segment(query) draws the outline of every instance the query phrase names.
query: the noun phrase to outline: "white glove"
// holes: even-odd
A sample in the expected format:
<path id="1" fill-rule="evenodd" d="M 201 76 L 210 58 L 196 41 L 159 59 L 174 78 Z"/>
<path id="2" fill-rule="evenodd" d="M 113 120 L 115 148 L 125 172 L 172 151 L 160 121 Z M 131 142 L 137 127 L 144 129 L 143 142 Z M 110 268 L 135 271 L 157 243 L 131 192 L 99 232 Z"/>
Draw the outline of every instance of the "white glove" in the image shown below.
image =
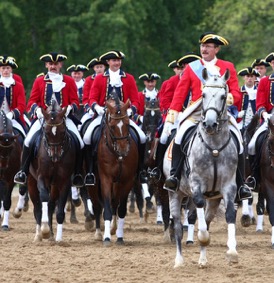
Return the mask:
<path id="1" fill-rule="evenodd" d="M 262 115 L 264 119 L 265 120 L 270 119 L 270 118 L 272 114 L 266 113 L 268 112 L 263 112 Z"/>
<path id="2" fill-rule="evenodd" d="M 68 105 L 67 108 L 65 115 L 67 117 L 72 109 L 72 106 L 70 105 Z"/>
<path id="3" fill-rule="evenodd" d="M 36 115 L 38 119 L 42 119 L 44 117 L 42 111 L 40 107 L 36 110 Z"/>
<path id="4" fill-rule="evenodd" d="M 90 110 L 89 108 L 88 113 L 92 118 L 94 114 L 94 112 L 91 108 Z"/>
<path id="5" fill-rule="evenodd" d="M 96 104 L 94 108 L 99 116 L 103 116 L 105 112 L 104 107 L 99 106 L 101 105 Z"/>
<path id="6" fill-rule="evenodd" d="M 169 136 L 171 133 L 171 131 L 173 127 L 173 123 L 166 121 L 164 125 L 163 132 L 167 135 Z"/>
<path id="7" fill-rule="evenodd" d="M 139 119 L 140 122 L 143 123 L 143 116 L 140 116 Z"/>
<path id="8" fill-rule="evenodd" d="M 238 113 L 238 118 L 242 118 L 244 116 L 245 112 L 245 110 L 243 110 Z"/>
<path id="9" fill-rule="evenodd" d="M 232 94 L 230 93 L 227 94 L 226 104 L 229 106 L 233 105 L 234 101 L 234 98 Z"/>
<path id="10" fill-rule="evenodd" d="M 14 116 L 12 111 L 11 111 L 7 113 L 6 115 L 7 119 L 8 117 L 11 121 Z"/>
<path id="11" fill-rule="evenodd" d="M 130 118 L 133 114 L 133 112 L 131 108 L 128 108 L 127 110 L 127 114 Z"/>

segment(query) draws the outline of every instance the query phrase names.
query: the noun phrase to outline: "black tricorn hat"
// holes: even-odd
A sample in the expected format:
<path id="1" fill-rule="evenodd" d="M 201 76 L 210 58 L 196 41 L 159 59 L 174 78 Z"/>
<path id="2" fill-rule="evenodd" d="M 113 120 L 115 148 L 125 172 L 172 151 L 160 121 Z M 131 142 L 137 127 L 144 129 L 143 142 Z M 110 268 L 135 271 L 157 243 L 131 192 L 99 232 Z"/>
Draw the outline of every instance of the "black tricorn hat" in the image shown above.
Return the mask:
<path id="1" fill-rule="evenodd" d="M 92 58 L 88 64 L 87 63 L 87 68 L 91 69 L 92 68 L 96 65 L 102 65 L 100 64 L 107 65 L 106 61 L 101 60 L 98 58 L 93 58 L 93 60 Z"/>
<path id="2" fill-rule="evenodd" d="M 157 80 L 161 78 L 160 77 L 157 73 L 145 73 L 139 76 L 139 78 L 140 80 L 147 81 Z"/>
<path id="3" fill-rule="evenodd" d="M 111 59 L 124 59 L 125 57 L 124 53 L 123 53 L 120 51 L 115 50 L 111 50 L 104 54 L 99 57 L 100 62 L 101 61 L 105 61 Z"/>
<path id="4" fill-rule="evenodd" d="M 182 67 L 183 64 L 187 64 L 199 59 L 201 59 L 201 57 L 196 54 L 192 52 L 189 52 L 177 60 L 177 65 Z"/>
<path id="5" fill-rule="evenodd" d="M 251 67 L 254 68 L 256 66 L 260 66 L 262 65 L 267 67 L 271 65 L 269 63 L 264 60 L 266 59 L 255 59 L 252 64 Z"/>
<path id="6" fill-rule="evenodd" d="M 170 68 L 178 68 L 179 67 L 177 63 L 177 60 L 174 60 L 172 61 L 168 64 L 169 69 Z"/>
<path id="7" fill-rule="evenodd" d="M 88 70 L 88 68 L 84 65 L 81 64 L 75 65 L 76 64 L 69 66 L 67 69 L 68 72 L 77 72 L 81 71 L 84 72 Z"/>
<path id="8" fill-rule="evenodd" d="M 52 52 L 41 56 L 40 59 L 41 61 L 46 62 L 54 62 L 54 63 L 63 61 L 67 59 L 67 56 L 64 55 L 56 52 Z"/>
<path id="9" fill-rule="evenodd" d="M 274 52 L 273 52 L 269 54 L 268 54 L 265 59 L 266 62 L 272 62 L 270 61 L 274 60 Z"/>
<path id="10" fill-rule="evenodd" d="M 217 45 L 229 45 L 229 41 L 227 40 L 223 37 L 213 33 L 214 32 L 205 32 L 200 36 L 199 43 L 203 44 L 204 43 L 213 43 Z"/>
<path id="11" fill-rule="evenodd" d="M 251 67 L 247 67 L 243 69 L 238 72 L 238 75 L 241 76 L 249 75 L 253 75 L 257 77 L 261 76 L 260 75 L 259 72 L 255 69 Z"/>
<path id="12" fill-rule="evenodd" d="M 15 61 L 16 61 L 15 58 L 14 58 L 10 56 L 4 55 L 5 56 L 0 56 L 0 66 L 9 66 L 13 68 L 11 69 L 15 69 L 19 67 L 18 66 Z"/>

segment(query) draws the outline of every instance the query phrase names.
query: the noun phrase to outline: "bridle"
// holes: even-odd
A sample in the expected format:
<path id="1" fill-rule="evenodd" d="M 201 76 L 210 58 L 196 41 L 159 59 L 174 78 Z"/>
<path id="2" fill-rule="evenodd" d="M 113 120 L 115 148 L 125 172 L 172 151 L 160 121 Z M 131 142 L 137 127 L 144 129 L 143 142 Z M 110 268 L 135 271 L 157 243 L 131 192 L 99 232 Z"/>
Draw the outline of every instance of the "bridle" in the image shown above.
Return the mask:
<path id="1" fill-rule="evenodd" d="M 120 114 L 118 110 L 116 115 L 111 114 L 107 112 L 106 119 L 110 119 L 106 122 L 106 127 L 108 130 L 108 134 L 111 140 L 112 147 L 110 145 L 107 138 L 107 134 L 105 130 L 104 132 L 104 136 L 105 140 L 107 146 L 110 150 L 113 149 L 114 153 L 119 157 L 117 158 L 121 160 L 124 158 L 123 157 L 127 156 L 129 152 L 130 138 L 131 137 L 129 129 L 129 124 L 128 122 L 127 129 L 127 134 L 123 136 L 116 136 L 113 130 L 109 125 L 109 123 L 111 119 L 116 120 L 122 120 L 129 117 L 128 116 L 127 114 L 121 115 Z M 120 152 L 120 150 L 118 148 L 118 141 L 122 141 L 120 140 L 126 140 L 128 144 L 127 150 L 124 152 Z"/>
<path id="2" fill-rule="evenodd" d="M 47 135 L 44 130 L 43 132 L 43 144 L 48 156 L 51 160 L 54 163 L 59 162 L 62 158 L 64 154 L 70 147 L 71 142 L 71 138 L 66 128 L 63 136 L 60 140 L 59 142 L 50 142 Z M 48 126 L 52 128 L 52 131 L 56 131 L 57 133 L 57 128 L 62 125 L 66 126 L 65 125 L 65 119 L 64 117 L 60 123 L 50 123 L 46 121 L 44 121 L 44 129 L 47 125 Z"/>

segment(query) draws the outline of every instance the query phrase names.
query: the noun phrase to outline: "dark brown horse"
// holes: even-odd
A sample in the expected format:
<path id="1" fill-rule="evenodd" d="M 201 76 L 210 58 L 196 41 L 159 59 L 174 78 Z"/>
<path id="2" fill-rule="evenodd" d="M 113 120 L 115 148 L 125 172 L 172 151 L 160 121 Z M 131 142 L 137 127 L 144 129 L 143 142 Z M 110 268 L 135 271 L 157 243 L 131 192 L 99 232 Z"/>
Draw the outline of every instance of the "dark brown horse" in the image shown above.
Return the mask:
<path id="1" fill-rule="evenodd" d="M 266 208 L 269 215 L 269 220 L 272 227 L 272 231 L 271 242 L 272 247 L 274 250 L 274 114 L 268 121 L 268 134 L 262 145 L 262 149 L 260 163 L 260 189 L 261 193 L 265 196 L 266 202 Z"/>
<path id="2" fill-rule="evenodd" d="M 20 167 L 20 156 L 22 147 L 21 146 L 18 139 L 20 134 L 14 134 L 11 120 L 7 118 L 4 111 L 0 111 L 0 200 L 3 201 L 3 205 L 4 211 L 3 210 L 2 230 L 9 230 L 9 212 L 11 205 L 11 197 L 14 185 L 14 176 Z"/>
<path id="3" fill-rule="evenodd" d="M 55 239 L 58 242 L 62 241 L 62 226 L 65 215 L 64 208 L 70 191 L 71 183 L 71 177 L 74 171 L 77 151 L 71 134 L 66 127 L 65 118 L 66 108 L 62 110 L 54 99 L 51 106 L 47 110 L 43 110 L 44 121 L 40 138 L 40 142 L 38 142 L 37 154 L 30 166 L 30 172 L 28 180 L 28 187 L 30 197 L 34 206 L 34 215 L 37 224 L 34 241 L 40 241 L 47 238 L 53 238 L 54 235 L 52 227 L 52 217 L 56 207 L 57 231 Z"/>
<path id="4" fill-rule="evenodd" d="M 117 97 L 115 93 L 113 97 L 106 102 L 106 108 L 105 125 L 98 146 L 98 173 L 100 181 L 102 201 L 104 210 L 103 216 L 105 225 L 104 238 L 104 242 L 106 245 L 110 244 L 111 234 L 111 223 L 113 215 L 118 215 L 118 223 L 116 223 L 116 216 L 113 220 L 114 225 L 112 229 L 112 235 L 116 228 L 117 244 L 124 244 L 123 236 L 124 238 L 124 221 L 127 210 L 127 201 L 129 193 L 132 187 L 137 172 L 138 162 L 138 152 L 137 145 L 134 140 L 130 128 L 130 122 L 127 114 L 127 110 L 130 106 L 130 102 L 122 103 Z"/>

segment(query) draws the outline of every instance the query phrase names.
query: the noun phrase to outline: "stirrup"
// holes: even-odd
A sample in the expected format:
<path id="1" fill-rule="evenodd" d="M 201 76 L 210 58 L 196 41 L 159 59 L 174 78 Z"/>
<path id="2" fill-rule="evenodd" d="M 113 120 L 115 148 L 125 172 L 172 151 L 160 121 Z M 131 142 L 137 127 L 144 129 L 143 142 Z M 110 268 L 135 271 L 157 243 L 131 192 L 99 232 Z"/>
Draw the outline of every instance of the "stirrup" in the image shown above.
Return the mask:
<path id="1" fill-rule="evenodd" d="M 243 184 L 245 185 L 240 186 L 239 190 L 238 188 L 237 196 L 240 201 L 246 199 L 252 198 L 252 194 L 251 190 L 247 184 Z"/>
<path id="2" fill-rule="evenodd" d="M 26 173 L 21 170 L 14 176 L 14 182 L 21 185 L 26 185 L 27 179 Z"/>
<path id="3" fill-rule="evenodd" d="M 256 190 L 257 183 L 255 177 L 252 176 L 248 176 L 245 181 L 245 183 L 252 191 Z"/>
<path id="4" fill-rule="evenodd" d="M 149 173 L 150 178 L 153 179 L 154 179 L 155 182 L 157 182 L 161 179 L 162 175 L 161 170 L 157 167 L 156 167 L 152 169 Z"/>
<path id="5" fill-rule="evenodd" d="M 94 174 L 92 173 L 88 173 L 85 177 L 84 182 L 86 186 L 94 186 L 96 182 L 96 179 Z"/>
<path id="6" fill-rule="evenodd" d="M 148 181 L 147 174 L 145 170 L 144 170 L 140 172 L 139 175 L 139 179 L 141 184 L 147 183 Z"/>
<path id="7" fill-rule="evenodd" d="M 174 176 L 169 176 L 171 177 L 167 178 L 165 182 L 163 187 L 164 189 L 169 191 L 174 192 L 178 191 L 180 182 L 178 178 Z"/>

